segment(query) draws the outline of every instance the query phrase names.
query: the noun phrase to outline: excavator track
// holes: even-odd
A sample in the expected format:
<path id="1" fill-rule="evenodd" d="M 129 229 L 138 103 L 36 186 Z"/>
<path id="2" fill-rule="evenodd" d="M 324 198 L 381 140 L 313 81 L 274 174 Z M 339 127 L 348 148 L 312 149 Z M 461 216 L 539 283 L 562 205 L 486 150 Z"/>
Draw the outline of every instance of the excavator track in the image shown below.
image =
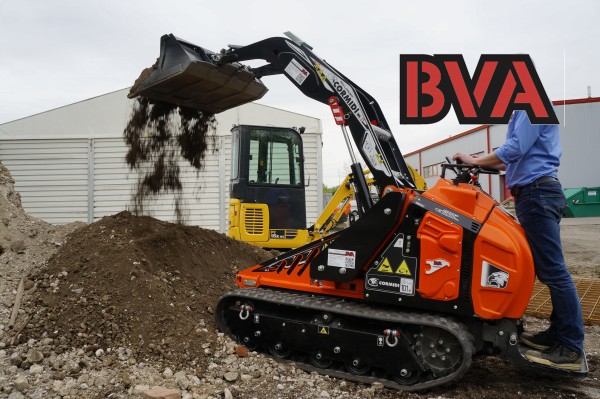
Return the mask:
<path id="1" fill-rule="evenodd" d="M 253 350 L 264 353 L 282 361 L 293 362 L 301 369 L 361 383 L 370 384 L 378 382 L 391 389 L 414 391 L 426 390 L 458 381 L 469 369 L 474 351 L 473 339 L 465 325 L 447 317 L 429 314 L 420 314 L 379 307 L 340 298 L 264 288 L 252 289 L 241 289 L 227 293 L 221 299 L 217 307 L 216 316 L 219 327 L 222 331 Z"/>

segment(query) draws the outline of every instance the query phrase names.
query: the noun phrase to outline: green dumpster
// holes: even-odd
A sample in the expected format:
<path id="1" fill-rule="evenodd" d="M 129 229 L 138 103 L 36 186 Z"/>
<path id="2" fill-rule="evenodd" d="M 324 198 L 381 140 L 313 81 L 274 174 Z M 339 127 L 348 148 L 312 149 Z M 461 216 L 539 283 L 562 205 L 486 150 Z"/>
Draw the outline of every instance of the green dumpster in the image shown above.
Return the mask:
<path id="1" fill-rule="evenodd" d="M 585 217 L 600 216 L 600 187 L 585 187 L 581 188 L 567 188 L 563 190 L 567 201 L 567 205 L 563 212 L 565 217 Z"/>

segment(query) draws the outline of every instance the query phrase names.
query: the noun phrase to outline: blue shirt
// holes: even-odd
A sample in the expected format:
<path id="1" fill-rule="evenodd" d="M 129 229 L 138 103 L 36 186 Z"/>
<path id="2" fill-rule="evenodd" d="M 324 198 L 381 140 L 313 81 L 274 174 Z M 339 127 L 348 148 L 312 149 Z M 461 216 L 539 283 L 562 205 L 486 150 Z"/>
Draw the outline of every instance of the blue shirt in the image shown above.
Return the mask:
<path id="1" fill-rule="evenodd" d="M 513 115 L 508 125 L 507 138 L 505 143 L 493 152 L 506 166 L 506 185 L 509 189 L 526 185 L 543 176 L 557 177 L 562 151 L 560 144 L 558 125 L 531 125 L 525 111 L 517 110 Z"/>

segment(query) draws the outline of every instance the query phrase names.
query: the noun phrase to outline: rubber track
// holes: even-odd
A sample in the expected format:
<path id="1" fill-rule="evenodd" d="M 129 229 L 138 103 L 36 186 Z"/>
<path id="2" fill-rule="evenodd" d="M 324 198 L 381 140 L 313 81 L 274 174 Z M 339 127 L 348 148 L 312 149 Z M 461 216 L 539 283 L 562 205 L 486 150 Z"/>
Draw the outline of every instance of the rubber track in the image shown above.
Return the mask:
<path id="1" fill-rule="evenodd" d="M 390 380 L 369 376 L 362 376 L 339 370 L 318 368 L 306 363 L 292 362 L 301 369 L 310 372 L 314 371 L 318 373 L 365 384 L 381 383 L 388 388 L 406 391 L 421 391 L 453 383 L 461 379 L 470 367 L 474 350 L 473 339 L 465 326 L 447 317 L 428 314 L 420 314 L 395 310 L 388 310 L 370 306 L 366 304 L 346 301 L 340 298 L 325 296 L 316 296 L 309 294 L 295 292 L 274 290 L 265 288 L 257 289 L 241 289 L 227 293 L 221 298 L 216 312 L 218 325 L 222 331 L 231 336 L 231 333 L 221 316 L 219 309 L 226 300 L 236 298 L 268 302 L 293 307 L 313 309 L 312 310 L 371 319 L 393 323 L 399 323 L 433 327 L 445 330 L 453 334 L 460 343 L 463 349 L 463 361 L 456 371 L 440 378 L 410 385 L 403 385 Z"/>

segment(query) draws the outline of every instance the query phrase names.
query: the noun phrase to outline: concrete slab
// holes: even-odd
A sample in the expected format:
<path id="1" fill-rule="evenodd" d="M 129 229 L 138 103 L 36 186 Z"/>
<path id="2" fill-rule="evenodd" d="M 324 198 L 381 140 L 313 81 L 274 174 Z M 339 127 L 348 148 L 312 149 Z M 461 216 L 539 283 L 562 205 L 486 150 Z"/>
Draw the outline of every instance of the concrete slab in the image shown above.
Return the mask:
<path id="1" fill-rule="evenodd" d="M 600 217 L 582 217 L 580 218 L 562 218 L 561 221 L 561 225 L 566 225 L 564 226 L 571 225 L 569 226 L 588 225 L 600 225 Z"/>

